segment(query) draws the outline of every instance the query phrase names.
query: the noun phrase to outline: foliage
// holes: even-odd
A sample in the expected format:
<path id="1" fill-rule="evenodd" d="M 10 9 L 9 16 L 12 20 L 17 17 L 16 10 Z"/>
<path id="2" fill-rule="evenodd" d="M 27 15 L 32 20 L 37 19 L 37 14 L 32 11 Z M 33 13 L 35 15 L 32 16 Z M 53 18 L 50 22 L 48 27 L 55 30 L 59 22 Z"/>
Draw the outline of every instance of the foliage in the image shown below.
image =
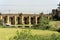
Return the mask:
<path id="1" fill-rule="evenodd" d="M 43 30 L 51 28 L 50 27 L 49 22 L 50 20 L 48 18 L 41 16 L 39 20 L 39 23 L 36 25 L 35 23 L 32 28 L 37 29 L 42 29 Z M 42 15 L 42 14 L 41 13 L 41 15 Z"/>
<path id="2" fill-rule="evenodd" d="M 60 32 L 60 21 L 50 21 L 49 25 L 51 25 L 49 29 L 49 30 L 56 31 Z"/>
<path id="3" fill-rule="evenodd" d="M 58 35 L 54 33 L 50 36 L 50 40 L 60 40 L 60 35 Z"/>
<path id="4" fill-rule="evenodd" d="M 33 24 L 34 25 L 30 28 L 36 29 L 39 29 L 38 26 L 39 25 Z"/>
<path id="5" fill-rule="evenodd" d="M 17 33 L 17 35 L 13 37 L 13 39 L 11 40 L 27 40 L 31 38 L 32 38 L 32 36 L 30 32 L 32 30 L 23 30 L 20 32 L 17 31 L 16 35 Z"/>
<path id="6" fill-rule="evenodd" d="M 0 19 L 0 25 L 3 25 L 3 20 Z"/>
<path id="7" fill-rule="evenodd" d="M 0 28 L 4 27 L 3 26 L 3 20 L 0 19 Z"/>
<path id="8" fill-rule="evenodd" d="M 12 38 L 12 39 L 10 37 L 10 40 L 56 40 L 60 40 L 60 35 L 54 33 L 49 36 L 37 35 L 33 35 L 31 34 L 31 30 L 26 31 L 28 30 L 23 30 L 23 31 L 19 33 L 17 30 L 17 35 Z"/>
<path id="9" fill-rule="evenodd" d="M 47 29 L 49 25 L 49 20 L 46 18 L 42 16 L 40 19 L 39 25 L 38 23 L 40 29 Z"/>

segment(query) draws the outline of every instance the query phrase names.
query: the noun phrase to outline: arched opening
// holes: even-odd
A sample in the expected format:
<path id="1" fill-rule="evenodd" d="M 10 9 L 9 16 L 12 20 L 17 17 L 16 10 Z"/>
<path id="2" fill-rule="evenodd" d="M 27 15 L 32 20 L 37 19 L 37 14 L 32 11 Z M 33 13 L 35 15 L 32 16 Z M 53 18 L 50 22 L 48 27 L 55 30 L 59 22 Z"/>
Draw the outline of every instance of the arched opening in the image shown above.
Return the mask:
<path id="1" fill-rule="evenodd" d="M 17 24 L 21 24 L 21 18 L 19 17 L 17 17 Z"/>
<path id="2" fill-rule="evenodd" d="M 34 19 L 35 18 L 31 17 L 31 24 L 34 24 Z"/>
<path id="3" fill-rule="evenodd" d="M 7 23 L 7 16 L 3 17 L 4 19 L 4 23 Z"/>
<path id="4" fill-rule="evenodd" d="M 37 25 L 39 23 L 40 19 L 40 17 L 38 17 L 37 20 Z"/>
<path id="5" fill-rule="evenodd" d="M 24 17 L 24 22 L 25 24 L 29 24 L 29 22 L 27 21 L 29 21 L 28 18 L 29 17 Z"/>
<path id="6" fill-rule="evenodd" d="M 10 17 L 10 22 L 13 26 L 14 25 L 14 21 L 13 17 Z"/>

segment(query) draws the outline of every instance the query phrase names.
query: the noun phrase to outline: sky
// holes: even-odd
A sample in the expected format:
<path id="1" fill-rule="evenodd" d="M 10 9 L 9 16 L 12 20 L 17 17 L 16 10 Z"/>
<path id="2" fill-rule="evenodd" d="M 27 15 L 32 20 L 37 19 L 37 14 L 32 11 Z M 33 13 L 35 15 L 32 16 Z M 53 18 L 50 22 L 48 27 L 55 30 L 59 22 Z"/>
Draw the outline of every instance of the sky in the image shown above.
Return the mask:
<path id="1" fill-rule="evenodd" d="M 46 13 L 51 13 L 52 9 L 56 9 L 58 6 L 57 5 L 60 1 L 60 0 L 0 0 L 0 12 L 5 13 L 20 13 L 20 12 L 24 13 L 22 12 L 27 13 L 39 13 L 41 12 Z"/>

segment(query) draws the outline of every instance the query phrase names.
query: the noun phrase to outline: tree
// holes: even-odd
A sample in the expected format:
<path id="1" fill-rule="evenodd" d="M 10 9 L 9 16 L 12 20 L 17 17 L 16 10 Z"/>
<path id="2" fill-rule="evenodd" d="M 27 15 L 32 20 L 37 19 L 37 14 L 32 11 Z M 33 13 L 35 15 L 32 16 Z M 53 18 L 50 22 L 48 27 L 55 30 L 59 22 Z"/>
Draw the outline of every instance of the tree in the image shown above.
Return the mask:
<path id="1" fill-rule="evenodd" d="M 43 13 L 44 12 L 40 13 L 39 19 L 39 23 L 37 25 L 35 24 L 34 23 L 32 28 L 37 29 L 44 29 L 42 30 L 47 29 L 51 28 L 50 27 L 49 22 L 50 20 L 46 17 L 45 17 Z"/>
<path id="2" fill-rule="evenodd" d="M 48 29 L 49 27 L 49 19 L 46 17 L 44 17 L 43 14 L 40 18 L 38 25 L 39 29 Z"/>

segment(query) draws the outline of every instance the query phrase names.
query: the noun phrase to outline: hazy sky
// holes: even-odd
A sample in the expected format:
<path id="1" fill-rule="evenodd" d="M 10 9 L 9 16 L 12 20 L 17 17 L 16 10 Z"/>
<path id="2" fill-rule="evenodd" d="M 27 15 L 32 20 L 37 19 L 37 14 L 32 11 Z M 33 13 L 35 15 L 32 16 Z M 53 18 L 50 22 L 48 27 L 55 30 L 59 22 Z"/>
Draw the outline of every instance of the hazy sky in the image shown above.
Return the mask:
<path id="1" fill-rule="evenodd" d="M 9 12 L 8 10 L 10 10 L 11 13 L 12 12 L 17 12 L 15 13 L 20 12 L 30 12 L 37 13 L 42 12 L 47 13 L 53 11 L 51 10 L 57 8 L 57 4 L 58 4 L 60 0 L 0 0 L 0 12 L 6 12 L 4 13 Z"/>

